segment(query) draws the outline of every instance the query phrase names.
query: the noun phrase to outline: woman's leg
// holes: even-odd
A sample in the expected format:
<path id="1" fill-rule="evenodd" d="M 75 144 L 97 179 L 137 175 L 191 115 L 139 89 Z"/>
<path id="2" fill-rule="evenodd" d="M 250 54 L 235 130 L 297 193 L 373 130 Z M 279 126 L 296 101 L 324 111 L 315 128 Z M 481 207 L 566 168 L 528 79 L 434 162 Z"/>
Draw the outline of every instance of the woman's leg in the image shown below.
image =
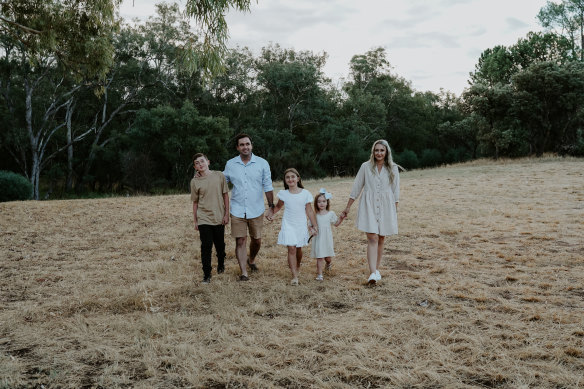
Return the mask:
<path id="1" fill-rule="evenodd" d="M 292 274 L 293 279 L 296 279 L 298 275 L 297 264 L 297 258 L 296 256 L 297 252 L 297 248 L 294 246 L 287 246 L 288 250 L 288 262 L 290 270 Z"/>
<path id="2" fill-rule="evenodd" d="M 377 255 L 376 269 L 379 269 L 380 267 L 383 253 L 383 249 L 385 236 L 380 236 L 379 234 L 378 238 Z"/>
<path id="3" fill-rule="evenodd" d="M 377 269 L 378 253 L 379 235 L 374 233 L 366 233 L 368 242 L 367 249 L 367 257 L 370 273 L 375 273 Z"/>

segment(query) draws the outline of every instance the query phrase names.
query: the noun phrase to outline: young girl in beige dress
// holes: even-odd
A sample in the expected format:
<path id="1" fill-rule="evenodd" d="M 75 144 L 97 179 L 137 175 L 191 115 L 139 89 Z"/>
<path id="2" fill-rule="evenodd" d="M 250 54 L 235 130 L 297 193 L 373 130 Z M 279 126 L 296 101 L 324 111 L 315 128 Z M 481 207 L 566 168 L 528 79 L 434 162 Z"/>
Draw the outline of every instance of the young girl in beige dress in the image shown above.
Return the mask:
<path id="1" fill-rule="evenodd" d="M 386 140 L 376 140 L 373 145 L 370 160 L 362 164 L 355 179 L 353 187 L 346 208 L 340 215 L 342 220 L 347 216 L 354 201 L 361 195 L 356 223 L 357 228 L 367 234 L 367 258 L 370 275 L 367 283 L 374 284 L 382 279 L 379 270 L 382 256 L 384 240 L 386 236 L 398 234 L 397 209 L 399 198 L 399 174 L 398 165 L 393 162 L 390 147 Z"/>
<path id="2" fill-rule="evenodd" d="M 330 200 L 333 195 L 322 188 L 319 193 L 315 196 L 314 202 L 314 206 L 318 228 L 318 235 L 312 237 L 312 242 L 311 257 L 316 259 L 317 274 L 316 281 L 323 281 L 323 270 L 331 269 L 332 257 L 335 256 L 333 240 L 333 236 L 331 224 L 337 227 L 343 221 L 338 218 L 334 212 L 330 211 Z"/>

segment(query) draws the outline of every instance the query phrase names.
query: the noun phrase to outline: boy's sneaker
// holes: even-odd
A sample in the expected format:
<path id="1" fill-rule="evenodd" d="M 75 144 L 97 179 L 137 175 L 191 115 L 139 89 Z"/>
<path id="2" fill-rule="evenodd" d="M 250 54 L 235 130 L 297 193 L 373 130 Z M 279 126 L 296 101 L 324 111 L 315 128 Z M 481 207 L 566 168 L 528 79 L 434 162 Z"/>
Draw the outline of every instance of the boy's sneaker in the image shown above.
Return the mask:
<path id="1" fill-rule="evenodd" d="M 330 271 L 332 267 L 332 263 L 326 263 L 325 267 L 325 271 Z"/>
<path id="2" fill-rule="evenodd" d="M 205 276 L 202 282 L 205 284 L 209 284 L 211 280 L 211 276 L 209 275 L 207 276 Z"/>
<path id="3" fill-rule="evenodd" d="M 296 286 L 299 284 L 298 279 L 299 278 L 295 278 L 291 280 L 290 284 Z"/>
<path id="4" fill-rule="evenodd" d="M 225 267 L 223 266 L 217 268 L 217 273 L 220 274 L 224 273 L 225 269 Z"/>
<path id="5" fill-rule="evenodd" d="M 322 275 L 319 275 L 314 279 L 318 281 L 323 281 L 323 277 Z"/>

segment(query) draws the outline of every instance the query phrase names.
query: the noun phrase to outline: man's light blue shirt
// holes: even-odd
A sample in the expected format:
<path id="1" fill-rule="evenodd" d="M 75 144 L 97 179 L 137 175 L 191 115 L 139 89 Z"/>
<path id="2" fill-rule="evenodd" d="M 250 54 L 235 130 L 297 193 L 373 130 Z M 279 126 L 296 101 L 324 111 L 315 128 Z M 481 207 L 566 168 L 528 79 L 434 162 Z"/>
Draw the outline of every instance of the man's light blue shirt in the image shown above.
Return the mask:
<path id="1" fill-rule="evenodd" d="M 224 173 L 227 181 L 233 183 L 230 211 L 231 215 L 241 218 L 245 218 L 249 219 L 261 216 L 265 212 L 264 201 L 264 192 L 273 191 L 270 168 L 268 162 L 262 158 L 256 156 L 252 153 L 250 161 L 245 165 L 240 156 L 235 157 L 226 162 Z"/>

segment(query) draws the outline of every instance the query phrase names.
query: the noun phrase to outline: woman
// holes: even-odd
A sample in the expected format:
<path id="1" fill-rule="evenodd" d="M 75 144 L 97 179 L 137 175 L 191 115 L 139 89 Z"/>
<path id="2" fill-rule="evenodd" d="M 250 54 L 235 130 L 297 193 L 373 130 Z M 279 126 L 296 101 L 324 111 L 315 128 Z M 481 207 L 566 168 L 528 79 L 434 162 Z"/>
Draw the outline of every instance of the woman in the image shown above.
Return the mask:
<path id="1" fill-rule="evenodd" d="M 367 249 L 367 257 L 370 273 L 368 284 L 374 284 L 382 278 L 378 269 L 380 265 L 383 252 L 383 247 L 385 236 L 398 234 L 397 213 L 397 208 L 399 200 L 399 174 L 398 165 L 392 161 L 390 145 L 384 140 L 376 140 L 373 145 L 370 160 L 362 164 L 355 179 L 348 203 L 341 215 L 343 219 L 347 216 L 353 203 L 357 198 L 363 192 L 360 200 L 356 223 L 357 228 L 366 233 L 368 242 Z"/>

